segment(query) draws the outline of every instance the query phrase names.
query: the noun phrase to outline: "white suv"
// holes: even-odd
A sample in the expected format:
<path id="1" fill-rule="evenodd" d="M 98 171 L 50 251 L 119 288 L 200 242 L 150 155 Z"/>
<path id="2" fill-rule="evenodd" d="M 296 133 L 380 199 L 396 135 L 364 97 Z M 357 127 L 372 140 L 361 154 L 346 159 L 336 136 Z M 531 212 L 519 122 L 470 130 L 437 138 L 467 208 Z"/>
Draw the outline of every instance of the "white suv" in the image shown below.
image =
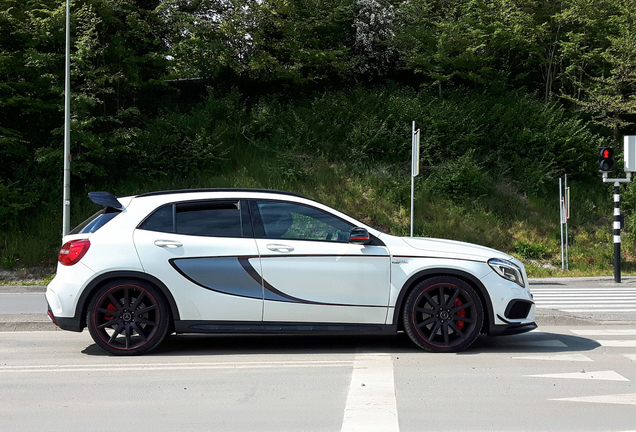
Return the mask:
<path id="1" fill-rule="evenodd" d="M 64 237 L 57 272 L 46 292 L 50 318 L 62 329 L 81 332 L 87 326 L 95 342 L 109 353 L 125 355 L 142 354 L 156 347 L 168 333 L 327 333 L 394 334 L 403 329 L 417 345 L 429 351 L 450 352 L 468 348 L 482 332 L 490 335 L 522 333 L 534 329 L 534 306 L 523 264 L 508 254 L 476 245 L 440 239 L 397 237 L 383 233 L 315 201 L 290 193 L 262 190 L 210 189 L 157 192 L 119 199 L 107 192 L 93 192 L 88 197 L 104 208 Z"/>

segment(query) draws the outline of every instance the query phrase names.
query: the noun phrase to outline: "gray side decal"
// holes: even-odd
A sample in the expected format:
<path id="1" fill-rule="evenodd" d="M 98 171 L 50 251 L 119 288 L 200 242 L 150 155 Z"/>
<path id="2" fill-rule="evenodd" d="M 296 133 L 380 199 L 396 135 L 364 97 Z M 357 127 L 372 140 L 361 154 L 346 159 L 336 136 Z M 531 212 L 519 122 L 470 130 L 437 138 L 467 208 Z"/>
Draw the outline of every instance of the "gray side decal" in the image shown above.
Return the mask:
<path id="1" fill-rule="evenodd" d="M 204 258 L 195 258 L 175 259 L 171 260 L 172 266 L 182 275 L 192 282 L 200 286 L 213 291 L 225 294 L 263 300 L 263 293 L 262 279 L 249 263 L 249 257 L 206 257 Z M 292 302 L 301 300 L 286 295 L 267 291 L 264 296 L 269 300 Z"/>

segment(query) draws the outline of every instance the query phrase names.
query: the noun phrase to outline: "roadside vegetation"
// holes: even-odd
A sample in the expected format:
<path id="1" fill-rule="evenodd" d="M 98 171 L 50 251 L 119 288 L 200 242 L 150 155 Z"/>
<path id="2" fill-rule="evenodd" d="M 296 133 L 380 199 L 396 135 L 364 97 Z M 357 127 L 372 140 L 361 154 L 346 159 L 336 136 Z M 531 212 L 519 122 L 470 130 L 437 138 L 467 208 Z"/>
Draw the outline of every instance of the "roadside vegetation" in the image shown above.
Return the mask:
<path id="1" fill-rule="evenodd" d="M 121 196 L 156 190 L 208 187 L 264 188 L 293 191 L 328 204 L 383 231 L 398 235 L 409 235 L 411 121 L 422 131 L 421 174 L 416 180 L 415 234 L 474 242 L 512 253 L 526 263 L 530 276 L 610 275 L 612 271 L 612 190 L 597 173 L 597 147 L 616 146 L 616 167 L 622 167 L 622 135 L 636 133 L 636 13 L 630 0 L 568 0 L 556 3 L 536 0 L 457 1 L 453 2 L 358 0 L 182 1 L 83 0 L 73 3 L 72 148 L 72 226 L 99 209 L 86 198 L 87 191 L 107 190 Z M 54 265 L 60 244 L 63 104 L 63 4 L 52 0 L 0 1 L 0 268 L 11 270 Z M 624 273 L 636 273 L 636 187 L 632 183 L 622 189 Z M 566 174 L 571 188 L 572 217 L 569 223 L 569 272 L 562 272 L 558 204 L 558 178 Z"/>

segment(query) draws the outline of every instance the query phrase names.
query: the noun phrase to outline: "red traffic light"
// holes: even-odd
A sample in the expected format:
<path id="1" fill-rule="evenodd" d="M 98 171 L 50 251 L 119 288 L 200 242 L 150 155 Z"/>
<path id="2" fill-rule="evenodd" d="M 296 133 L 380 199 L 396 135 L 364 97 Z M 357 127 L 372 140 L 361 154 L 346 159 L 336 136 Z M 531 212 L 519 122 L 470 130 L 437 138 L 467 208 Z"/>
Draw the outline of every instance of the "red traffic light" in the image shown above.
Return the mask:
<path id="1" fill-rule="evenodd" d="M 614 149 L 610 147 L 611 148 L 599 148 L 599 156 L 598 163 L 599 171 L 604 172 L 609 172 L 613 170 L 614 160 Z"/>

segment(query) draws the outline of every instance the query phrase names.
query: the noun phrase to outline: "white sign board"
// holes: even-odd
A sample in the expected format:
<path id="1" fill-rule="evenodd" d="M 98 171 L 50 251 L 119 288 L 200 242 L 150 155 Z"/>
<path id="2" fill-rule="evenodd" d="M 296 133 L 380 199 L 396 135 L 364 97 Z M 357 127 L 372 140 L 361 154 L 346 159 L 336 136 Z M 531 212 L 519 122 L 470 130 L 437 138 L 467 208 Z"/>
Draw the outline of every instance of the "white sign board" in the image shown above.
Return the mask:
<path id="1" fill-rule="evenodd" d="M 624 136 L 624 172 L 636 172 L 636 136 Z"/>
<path id="2" fill-rule="evenodd" d="M 420 130 L 415 131 L 415 122 L 413 122 L 412 141 L 412 177 L 419 175 L 420 145 Z"/>

